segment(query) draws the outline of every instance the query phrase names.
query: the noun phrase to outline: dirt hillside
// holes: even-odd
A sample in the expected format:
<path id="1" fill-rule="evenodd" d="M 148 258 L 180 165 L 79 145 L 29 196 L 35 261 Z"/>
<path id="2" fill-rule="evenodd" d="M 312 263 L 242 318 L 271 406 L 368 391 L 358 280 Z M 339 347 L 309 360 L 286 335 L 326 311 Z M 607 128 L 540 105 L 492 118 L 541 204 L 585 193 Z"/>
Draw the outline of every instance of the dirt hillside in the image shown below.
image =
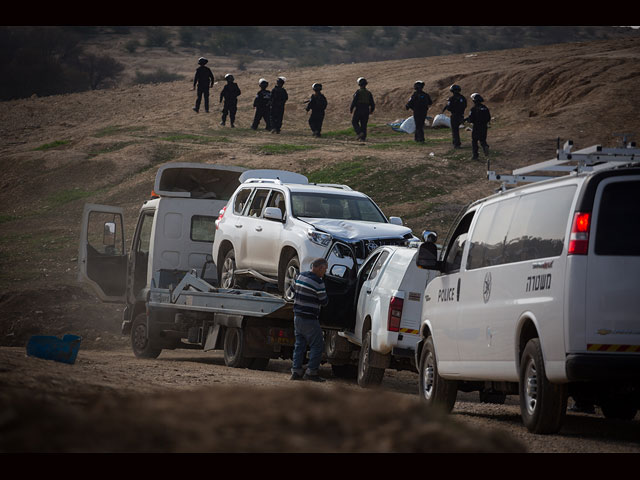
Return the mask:
<path id="1" fill-rule="evenodd" d="M 83 336 L 83 349 L 121 348 L 127 342 L 119 334 L 121 306 L 103 305 L 76 284 L 78 239 L 81 213 L 85 202 L 119 205 L 126 209 L 128 238 L 132 235 L 139 206 L 149 196 L 158 165 L 171 161 L 199 162 L 291 170 L 338 183 L 346 183 L 370 195 L 388 215 L 399 215 L 417 234 L 427 226 L 444 236 L 454 216 L 466 203 L 493 192 L 499 186 L 486 181 L 487 160 L 471 161 L 470 131 L 462 131 L 463 149 L 452 150 L 449 130 L 426 128 L 426 143 L 416 145 L 411 135 L 394 132 L 388 124 L 409 116 L 405 106 L 415 80 L 423 80 L 434 104 L 428 115 L 440 114 L 453 83 L 459 84 L 465 97 L 479 91 L 493 115 L 489 136 L 491 169 L 501 172 L 554 157 L 557 140 L 573 140 L 578 149 L 595 144 L 616 146 L 621 133 L 640 134 L 640 98 L 636 92 L 640 79 L 640 38 L 381 62 L 341 65 L 318 68 L 234 72 L 241 91 L 236 129 L 221 126 L 218 99 L 222 84 L 217 82 L 211 94 L 211 114 L 192 112 L 195 95 L 190 80 L 4 102 L 0 105 L 0 347 L 23 347 L 31 334 L 77 334 Z M 253 117 L 252 102 L 262 76 L 273 86 L 278 75 L 284 75 L 289 96 L 281 135 L 248 129 Z M 365 145 L 354 140 L 348 107 L 359 76 L 367 77 L 377 105 Z M 312 138 L 303 102 L 309 98 L 313 82 L 322 82 L 329 104 L 321 138 Z M 226 73 L 213 57 L 209 64 L 219 80 Z"/>

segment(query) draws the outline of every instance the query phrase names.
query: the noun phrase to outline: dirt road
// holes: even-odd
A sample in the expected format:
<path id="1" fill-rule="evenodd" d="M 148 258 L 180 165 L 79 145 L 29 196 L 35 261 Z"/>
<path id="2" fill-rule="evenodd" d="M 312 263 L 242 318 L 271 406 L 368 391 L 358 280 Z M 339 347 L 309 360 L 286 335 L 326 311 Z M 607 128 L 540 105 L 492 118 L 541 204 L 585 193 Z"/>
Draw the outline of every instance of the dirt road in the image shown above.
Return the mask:
<path id="1" fill-rule="evenodd" d="M 333 378 L 327 365 L 320 368 L 326 383 L 289 382 L 290 360 L 272 360 L 265 371 L 227 368 L 221 352 L 164 351 L 157 360 L 137 360 L 121 338 L 123 344 L 107 350 L 81 349 L 75 364 L 69 365 L 26 356 L 24 347 L 0 347 L 0 451 L 9 452 L 192 452 L 515 452 L 640 453 L 640 417 L 631 422 L 610 421 L 599 415 L 569 413 L 560 434 L 544 436 L 531 435 L 522 425 L 516 397 L 509 397 L 504 405 L 481 404 L 476 394 L 460 393 L 453 413 L 448 416 L 435 415 L 423 410 L 417 398 L 417 373 L 388 371 L 381 387 L 375 390 L 362 390 L 352 381 Z"/>

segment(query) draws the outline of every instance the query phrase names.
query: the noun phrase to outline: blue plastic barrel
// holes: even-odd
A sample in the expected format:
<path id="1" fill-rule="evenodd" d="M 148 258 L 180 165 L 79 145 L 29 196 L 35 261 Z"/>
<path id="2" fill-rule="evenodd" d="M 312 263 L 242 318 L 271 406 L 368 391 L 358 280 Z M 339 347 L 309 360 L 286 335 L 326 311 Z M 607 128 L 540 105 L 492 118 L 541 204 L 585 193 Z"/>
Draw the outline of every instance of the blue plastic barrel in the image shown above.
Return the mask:
<path id="1" fill-rule="evenodd" d="M 71 364 L 75 362 L 81 341 L 81 337 L 76 335 L 67 334 L 61 339 L 54 336 L 31 336 L 27 344 L 27 355 L 59 362 Z"/>

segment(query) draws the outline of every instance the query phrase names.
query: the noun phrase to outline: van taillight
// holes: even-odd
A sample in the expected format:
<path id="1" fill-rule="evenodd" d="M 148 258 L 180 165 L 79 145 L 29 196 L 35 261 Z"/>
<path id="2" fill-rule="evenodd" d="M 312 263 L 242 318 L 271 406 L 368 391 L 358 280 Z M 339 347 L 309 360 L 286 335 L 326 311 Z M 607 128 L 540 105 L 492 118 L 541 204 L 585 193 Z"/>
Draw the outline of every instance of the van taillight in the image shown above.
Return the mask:
<path id="1" fill-rule="evenodd" d="M 400 324 L 401 320 L 403 305 L 403 299 L 396 297 L 392 297 L 390 301 L 389 307 L 388 318 L 388 331 L 394 332 L 398 332 L 400 328 Z"/>
<path id="2" fill-rule="evenodd" d="M 584 213 L 576 212 L 573 220 L 570 237 L 568 252 L 567 254 L 586 255 L 588 251 L 590 222 L 591 213 Z"/>
<path id="3" fill-rule="evenodd" d="M 227 207 L 226 206 L 222 208 L 219 213 L 219 216 L 215 222 L 216 230 L 218 229 L 220 220 L 223 218 L 225 212 Z"/>

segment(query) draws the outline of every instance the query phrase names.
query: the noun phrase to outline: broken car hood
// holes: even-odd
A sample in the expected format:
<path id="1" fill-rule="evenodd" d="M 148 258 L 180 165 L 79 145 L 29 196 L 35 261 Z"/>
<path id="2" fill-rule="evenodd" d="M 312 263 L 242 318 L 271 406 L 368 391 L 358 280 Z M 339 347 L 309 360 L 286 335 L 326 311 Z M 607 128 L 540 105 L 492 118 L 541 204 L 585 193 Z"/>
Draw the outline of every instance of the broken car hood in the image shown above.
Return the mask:
<path id="1" fill-rule="evenodd" d="M 332 219 L 306 218 L 303 220 L 312 225 L 317 229 L 330 234 L 335 238 L 350 241 L 363 239 L 386 238 L 401 238 L 408 234 L 411 234 L 411 229 L 406 227 L 389 223 L 384 223 L 360 221 L 352 221 Z"/>

